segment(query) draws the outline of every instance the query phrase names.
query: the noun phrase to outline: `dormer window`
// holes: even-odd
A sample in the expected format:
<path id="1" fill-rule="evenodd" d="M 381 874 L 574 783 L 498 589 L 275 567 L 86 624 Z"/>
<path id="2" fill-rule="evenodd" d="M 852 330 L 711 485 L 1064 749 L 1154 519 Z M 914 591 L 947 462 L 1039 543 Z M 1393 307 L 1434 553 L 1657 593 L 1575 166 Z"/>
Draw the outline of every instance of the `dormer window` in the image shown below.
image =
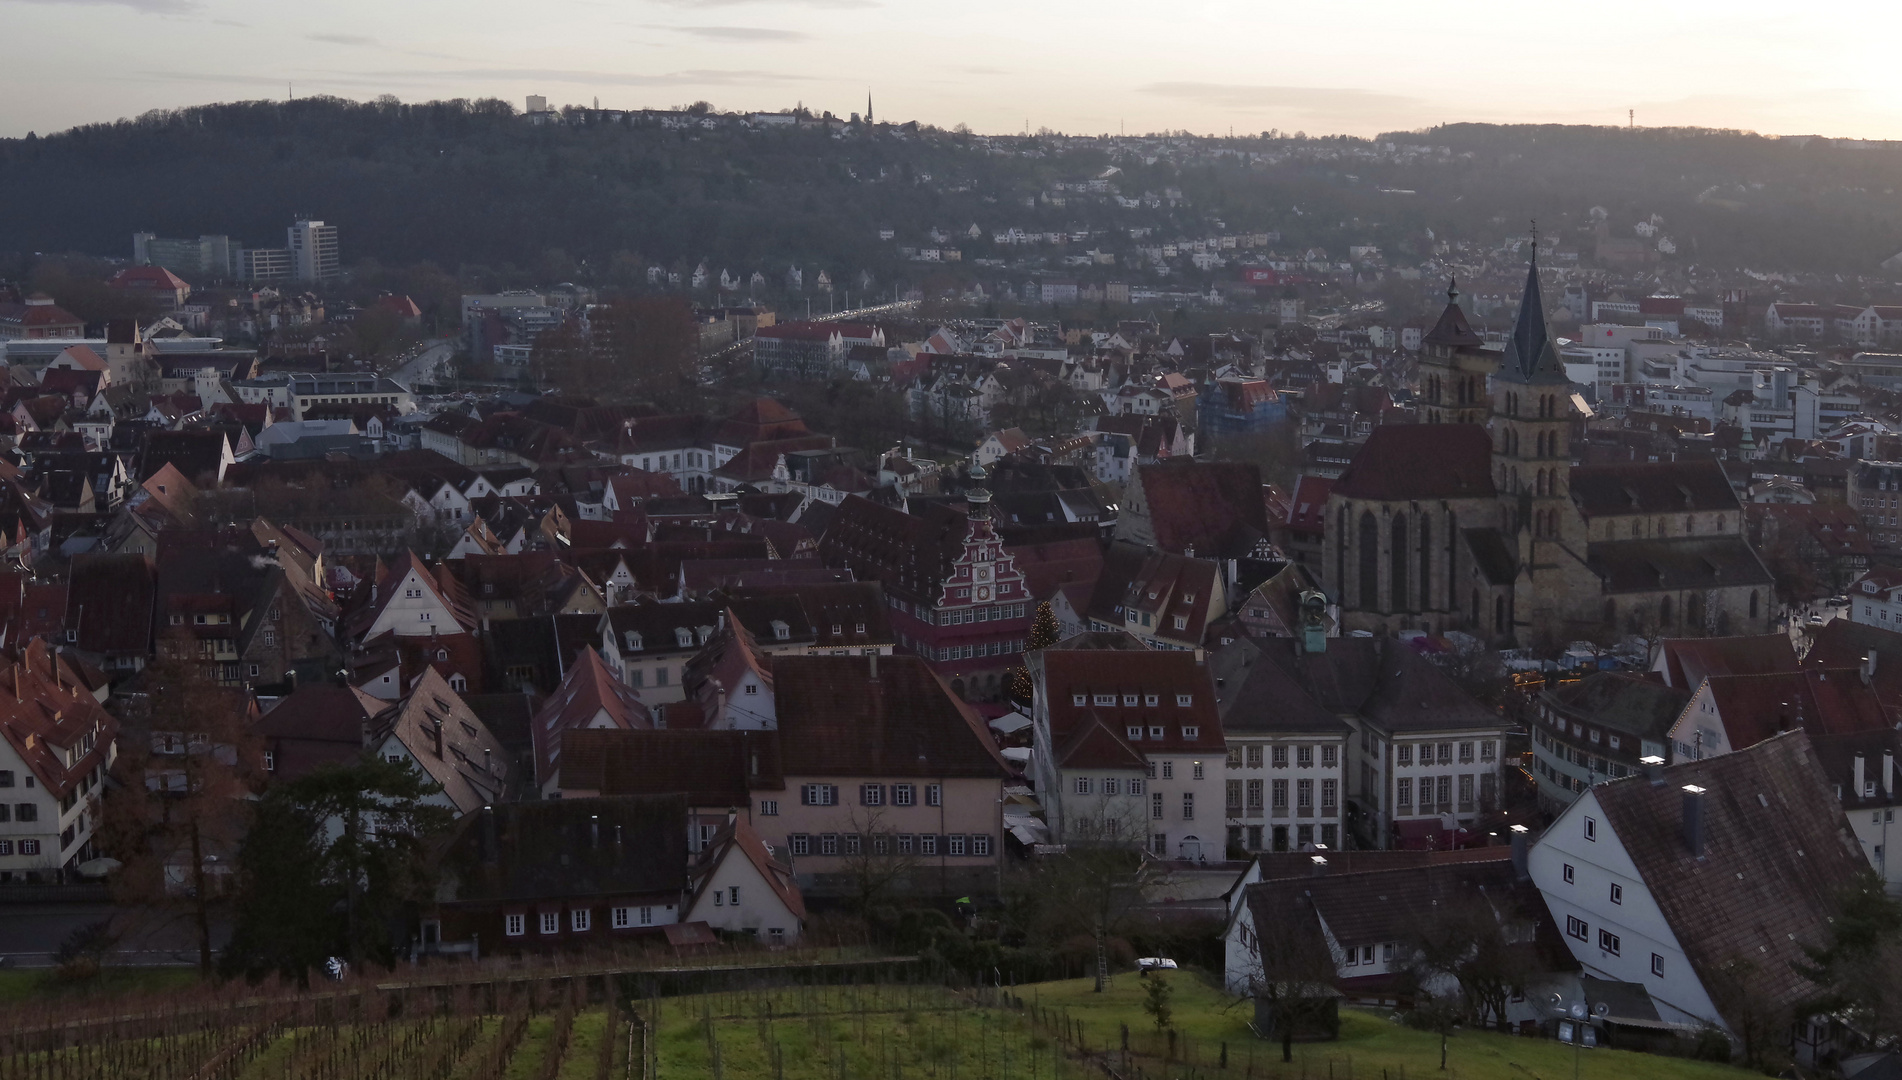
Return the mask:
<path id="1" fill-rule="evenodd" d="M 628 631 L 625 636 L 627 650 L 631 652 L 636 651 L 641 651 L 643 647 L 642 636 L 638 631 Z"/>
<path id="2" fill-rule="evenodd" d="M 709 640 L 713 631 L 711 626 L 702 625 L 696 628 L 695 634 L 698 644 L 705 645 Z"/>
<path id="3" fill-rule="evenodd" d="M 789 625 L 780 620 L 774 620 L 770 623 L 775 639 L 783 641 L 789 639 Z"/>
<path id="4" fill-rule="evenodd" d="M 1159 725 L 1149 727 L 1149 738 L 1157 740 L 1164 738 L 1165 729 Z"/>
<path id="5" fill-rule="evenodd" d="M 1193 603 L 1195 600 L 1195 594 L 1192 592 L 1185 592 L 1182 598 L 1184 603 Z"/>
<path id="6" fill-rule="evenodd" d="M 1192 695 L 1184 693 L 1176 695 L 1176 705 L 1180 707 L 1190 707 L 1192 704 Z"/>
<path id="7" fill-rule="evenodd" d="M 1112 707 L 1116 705 L 1116 695 L 1112 693 L 1099 693 L 1094 695 L 1094 705 L 1099 706 Z"/>
<path id="8" fill-rule="evenodd" d="M 1123 705 L 1126 707 L 1136 707 L 1139 695 L 1133 694 L 1125 694 L 1123 697 Z"/>
<path id="9" fill-rule="evenodd" d="M 1181 728 L 1182 736 L 1185 740 L 1193 740 L 1199 737 L 1199 726 L 1185 726 Z"/>
<path id="10" fill-rule="evenodd" d="M 676 627 L 674 632 L 675 634 L 677 645 L 682 648 L 686 648 L 691 647 L 694 643 L 692 632 L 687 627 Z"/>
<path id="11" fill-rule="evenodd" d="M 843 632 L 843 628 L 842 624 L 831 624 L 831 634 L 834 636 L 840 636 Z"/>
<path id="12" fill-rule="evenodd" d="M 1144 698 L 1144 704 L 1148 707 L 1156 707 L 1159 703 L 1159 695 L 1153 694 L 1147 694 Z"/>
<path id="13" fill-rule="evenodd" d="M 1077 693 L 1072 695 L 1073 706 L 1080 707 L 1086 705 L 1086 694 Z"/>
<path id="14" fill-rule="evenodd" d="M 1131 725 L 1126 728 L 1126 734 L 1127 738 L 1133 741 L 1137 741 L 1141 740 L 1143 733 L 1143 728 L 1138 725 Z"/>

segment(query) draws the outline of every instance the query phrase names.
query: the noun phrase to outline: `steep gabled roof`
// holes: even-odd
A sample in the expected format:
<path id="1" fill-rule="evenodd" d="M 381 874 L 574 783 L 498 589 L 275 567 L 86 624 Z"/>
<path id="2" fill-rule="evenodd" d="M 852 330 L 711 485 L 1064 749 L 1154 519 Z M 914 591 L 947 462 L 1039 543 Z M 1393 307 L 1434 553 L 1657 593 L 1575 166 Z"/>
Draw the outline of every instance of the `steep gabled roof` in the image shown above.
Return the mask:
<path id="1" fill-rule="evenodd" d="M 1566 385 L 1569 381 L 1548 330 L 1541 296 L 1535 245 L 1513 330 L 1507 341 L 1498 376 L 1509 382 Z"/>
<path id="2" fill-rule="evenodd" d="M 1748 964 L 1751 993 L 1786 1007 L 1817 990 L 1795 968 L 1810 961 L 1803 947 L 1823 945 L 1842 893 L 1870 869 L 1806 735 L 1794 730 L 1738 752 L 1672 766 L 1657 785 L 1640 776 L 1602 783 L 1590 791 L 1697 973 L 1707 982 L 1733 964 Z M 1703 788 L 1703 856 L 1694 855 L 1685 841 L 1682 824 L 1687 784 Z"/>
<path id="3" fill-rule="evenodd" d="M 1435 325 L 1422 339 L 1423 344 L 1456 348 L 1475 349 L 1484 345 L 1484 340 L 1472 330 L 1463 310 L 1458 303 L 1459 294 L 1454 280 L 1449 279 L 1447 295 L 1448 302 Z"/>
<path id="4" fill-rule="evenodd" d="M 565 678 L 537 713 L 531 725 L 537 780 L 545 783 L 560 768 L 563 740 L 569 733 L 586 728 L 640 729 L 652 727 L 651 715 L 634 690 L 617 680 L 593 648 L 582 648 L 571 663 Z"/>
<path id="5" fill-rule="evenodd" d="M 776 658 L 773 667 L 775 700 L 785 775 L 978 777 L 1003 779 L 1011 771 L 998 753 L 982 721 L 918 657 L 794 656 Z"/>
<path id="6" fill-rule="evenodd" d="M 770 848 L 744 818 L 736 818 L 734 822 L 723 828 L 700 854 L 693 874 L 700 879 L 695 888 L 696 903 L 713 878 L 713 872 L 726 858 L 739 857 L 749 861 L 777 898 L 793 918 L 803 921 L 806 913 L 803 897 L 790 866 L 775 858 Z"/>
<path id="7" fill-rule="evenodd" d="M 1384 425 L 1376 426 L 1333 486 L 1331 494 L 1354 500 L 1381 501 L 1493 498 L 1496 493 L 1491 474 L 1492 441 L 1486 429 L 1477 425 Z"/>

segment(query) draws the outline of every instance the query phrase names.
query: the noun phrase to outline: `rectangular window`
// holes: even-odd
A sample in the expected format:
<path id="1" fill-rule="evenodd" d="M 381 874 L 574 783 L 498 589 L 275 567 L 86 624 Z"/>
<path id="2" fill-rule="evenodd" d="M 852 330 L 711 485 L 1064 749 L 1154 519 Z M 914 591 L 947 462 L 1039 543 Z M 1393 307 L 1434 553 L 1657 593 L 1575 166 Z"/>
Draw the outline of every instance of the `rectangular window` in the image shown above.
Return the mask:
<path id="1" fill-rule="evenodd" d="M 1296 747 L 1296 767 L 1311 768 L 1314 764 L 1314 747 L 1309 745 Z"/>
<path id="2" fill-rule="evenodd" d="M 796 856 L 803 856 L 810 853 L 810 838 L 808 834 L 792 834 L 789 838 L 789 844 L 792 854 Z"/>
<path id="3" fill-rule="evenodd" d="M 1091 793 L 1091 780 L 1087 777 L 1080 776 L 1075 778 L 1074 783 L 1074 793 L 1078 795 L 1087 795 Z"/>
<path id="4" fill-rule="evenodd" d="M 820 836 L 820 843 L 819 854 L 829 856 L 839 854 L 839 834 L 827 833 Z"/>
<path id="5" fill-rule="evenodd" d="M 1154 833 L 1151 837 L 1151 854 L 1160 857 L 1167 857 L 1167 833 Z"/>
<path id="6" fill-rule="evenodd" d="M 1272 748 L 1271 762 L 1274 768 L 1286 768 L 1288 764 L 1288 751 L 1286 746 L 1277 745 Z"/>
<path id="7" fill-rule="evenodd" d="M 559 912 L 550 911 L 540 913 L 539 930 L 542 935 L 551 935 L 559 933 L 560 921 Z"/>
<path id="8" fill-rule="evenodd" d="M 1247 780 L 1246 808 L 1255 811 L 1258 815 L 1263 806 L 1263 781 L 1258 779 Z"/>
<path id="9" fill-rule="evenodd" d="M 1144 792 L 1144 788 L 1145 780 L 1138 778 L 1133 778 L 1128 781 L 1127 793 L 1132 796 L 1141 796 Z"/>
<path id="10" fill-rule="evenodd" d="M 1182 820 L 1187 821 L 1193 820 L 1194 816 L 1194 794 L 1191 792 L 1185 792 L 1182 797 Z"/>
<path id="11" fill-rule="evenodd" d="M 1240 768 L 1242 765 L 1242 749 L 1238 746 L 1231 746 L 1227 749 L 1225 765 L 1229 768 Z"/>
<path id="12" fill-rule="evenodd" d="M 1460 807 L 1462 811 L 1469 811 L 1473 808 L 1474 796 L 1474 777 L 1470 774 L 1464 774 L 1459 777 L 1458 790 Z"/>
<path id="13" fill-rule="evenodd" d="M 1193 763 L 1192 768 L 1192 779 L 1199 780 L 1205 779 L 1205 771 L 1203 762 L 1198 761 Z"/>
<path id="14" fill-rule="evenodd" d="M 958 834 L 946 836 L 947 854 L 951 856 L 964 856 L 966 847 L 966 837 Z"/>
<path id="15" fill-rule="evenodd" d="M 1277 779 L 1272 782 L 1272 807 L 1276 814 L 1285 814 L 1288 807 L 1288 781 L 1284 779 Z"/>
<path id="16" fill-rule="evenodd" d="M 1588 924 L 1575 916 L 1568 915 L 1566 921 L 1566 933 L 1573 938 L 1580 940 L 1589 940 L 1589 931 Z"/>
<path id="17" fill-rule="evenodd" d="M 1396 780 L 1396 807 L 1403 810 L 1410 809 L 1412 805 L 1412 778 L 1402 777 Z"/>
<path id="18" fill-rule="evenodd" d="M 1164 817 L 1164 795 L 1160 792 L 1154 792 L 1151 797 L 1151 812 L 1152 820 L 1162 820 Z"/>
<path id="19" fill-rule="evenodd" d="M 524 914 L 507 914 L 505 918 L 505 935 L 510 936 L 521 936 L 525 934 L 526 919 Z"/>
<path id="20" fill-rule="evenodd" d="M 1474 744 L 1471 742 L 1461 742 L 1458 746 L 1459 763 L 1472 763 L 1474 759 Z"/>
<path id="21" fill-rule="evenodd" d="M 1583 835 L 1586 840 L 1596 842 L 1597 823 L 1595 819 L 1588 816 L 1583 819 Z"/>
<path id="22" fill-rule="evenodd" d="M 807 784 L 801 786 L 802 798 L 802 804 L 812 806 L 832 806 L 837 804 L 837 785 L 821 784 Z"/>
<path id="23" fill-rule="evenodd" d="M 862 784 L 860 795 L 861 805 L 869 807 L 883 806 L 884 794 L 883 786 L 878 784 Z"/>
<path id="24" fill-rule="evenodd" d="M 844 834 L 844 854 L 851 856 L 861 854 L 862 849 L 861 845 L 862 841 L 860 834 Z"/>
<path id="25" fill-rule="evenodd" d="M 1617 883 L 1611 883 L 1609 890 L 1609 898 L 1611 903 L 1615 904 L 1622 905 L 1623 893 L 1622 885 Z"/>
<path id="26" fill-rule="evenodd" d="M 1166 760 L 1161 762 L 1161 779 L 1173 779 L 1173 760 Z"/>
<path id="27" fill-rule="evenodd" d="M 1621 938 L 1607 930 L 1601 929 L 1599 933 L 1598 943 L 1601 950 L 1614 956 L 1621 955 Z"/>
<path id="28" fill-rule="evenodd" d="M 912 834 L 899 834 L 897 837 L 897 852 L 901 855 L 907 855 L 912 854 L 914 847 L 914 838 Z"/>
<path id="29" fill-rule="evenodd" d="M 1438 802 L 1443 808 L 1448 806 L 1452 803 L 1451 776 L 1439 776 L 1437 780 L 1437 790 Z"/>
<path id="30" fill-rule="evenodd" d="M 1571 864 L 1567 863 L 1562 865 L 1562 875 L 1563 879 L 1566 884 L 1571 884 L 1575 883 L 1575 867 Z"/>
<path id="31" fill-rule="evenodd" d="M 912 806 L 915 802 L 915 786 L 910 784 L 893 784 L 891 793 L 893 806 Z"/>
<path id="32" fill-rule="evenodd" d="M 1314 784 L 1312 780 L 1304 779 L 1296 781 L 1296 805 L 1298 810 L 1311 810 L 1313 806 Z"/>
<path id="33" fill-rule="evenodd" d="M 936 807 L 942 806 L 942 787 L 938 784 L 926 784 L 925 789 L 925 806 Z"/>
<path id="34" fill-rule="evenodd" d="M 991 853 L 991 837 L 987 834 L 974 834 L 970 838 L 972 856 L 988 857 Z"/>
<path id="35" fill-rule="evenodd" d="M 1258 745 L 1249 745 L 1246 749 L 1246 765 L 1250 768 L 1261 768 L 1263 764 L 1262 746 Z"/>
<path id="36" fill-rule="evenodd" d="M 1652 976 L 1662 977 L 1664 974 L 1664 959 L 1661 954 L 1651 953 L 1650 968 Z"/>
<path id="37" fill-rule="evenodd" d="M 34 856 L 40 854 L 41 846 L 41 842 L 36 839 L 24 839 L 19 842 L 19 854 L 23 856 Z"/>
<path id="38" fill-rule="evenodd" d="M 1333 768 L 1338 766 L 1338 747 L 1332 744 L 1321 746 L 1321 765 L 1326 768 Z"/>
<path id="39" fill-rule="evenodd" d="M 1323 813 L 1331 813 L 1337 811 L 1338 781 L 1334 779 L 1323 779 L 1321 786 L 1322 800 L 1321 805 Z"/>
<path id="40" fill-rule="evenodd" d="M 633 926 L 632 909 L 626 906 L 616 906 L 611 909 L 611 929 L 624 929 Z"/>
<path id="41" fill-rule="evenodd" d="M 933 856 L 937 854 L 937 845 L 938 837 L 933 834 L 921 834 L 919 838 L 920 854 L 926 856 Z"/>
<path id="42" fill-rule="evenodd" d="M 575 909 L 570 912 L 570 921 L 571 929 L 575 932 L 588 932 L 591 928 L 591 909 Z"/>
<path id="43" fill-rule="evenodd" d="M 1413 762 L 1413 749 L 1411 744 L 1401 744 L 1396 747 L 1396 756 L 1397 764 L 1401 766 L 1411 766 Z"/>
<path id="44" fill-rule="evenodd" d="M 1492 740 L 1485 740 L 1480 745 L 1480 758 L 1482 762 L 1494 762 L 1497 757 L 1497 743 Z M 1613 743 L 1614 749 L 1617 745 L 1617 741 L 1614 737 Z"/>
<path id="45" fill-rule="evenodd" d="M 777 800 L 763 800 L 760 801 L 759 812 L 762 816 L 777 816 L 779 813 Z"/>

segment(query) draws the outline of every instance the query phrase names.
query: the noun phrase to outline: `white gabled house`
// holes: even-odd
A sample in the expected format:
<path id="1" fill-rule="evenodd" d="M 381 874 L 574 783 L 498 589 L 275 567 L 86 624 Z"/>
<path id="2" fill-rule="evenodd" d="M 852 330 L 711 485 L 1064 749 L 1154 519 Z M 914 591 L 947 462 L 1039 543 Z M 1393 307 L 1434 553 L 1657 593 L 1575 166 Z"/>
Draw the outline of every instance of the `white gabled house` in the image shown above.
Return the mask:
<path id="1" fill-rule="evenodd" d="M 781 860 L 748 823 L 731 814 L 726 827 L 702 848 L 690 873 L 690 900 L 684 921 L 706 923 L 715 930 L 753 935 L 763 944 L 778 946 L 795 944 L 805 921 L 805 903 L 789 864 Z"/>
<path id="2" fill-rule="evenodd" d="M 1793 967 L 1808 960 L 1803 948 L 1823 944 L 1840 895 L 1870 868 L 1806 734 L 1797 729 L 1722 756 L 1670 766 L 1651 763 L 1648 773 L 1592 786 L 1560 814 L 1529 853 L 1529 870 L 1585 976 L 1643 985 L 1663 1020 L 1697 1028 L 1714 1026 L 1737 1038 L 1740 1009 L 1788 1008 L 1816 991 Z M 1815 1025 L 1797 1023 L 1799 1060 L 1819 1052 Z"/>

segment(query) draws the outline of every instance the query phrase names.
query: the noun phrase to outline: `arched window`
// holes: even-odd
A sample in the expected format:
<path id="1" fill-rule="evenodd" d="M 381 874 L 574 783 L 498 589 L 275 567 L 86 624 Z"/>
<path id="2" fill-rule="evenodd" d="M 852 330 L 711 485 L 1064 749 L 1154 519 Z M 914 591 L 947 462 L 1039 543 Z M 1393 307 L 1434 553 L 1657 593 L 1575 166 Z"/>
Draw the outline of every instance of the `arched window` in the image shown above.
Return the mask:
<path id="1" fill-rule="evenodd" d="M 1695 530 L 1695 520 L 1694 515 L 1687 514 L 1685 521 L 1685 534 L 1688 535 L 1694 534 Z"/>
<path id="2" fill-rule="evenodd" d="M 1432 610 L 1431 590 L 1432 534 L 1431 515 L 1422 513 L 1419 519 L 1418 526 L 1419 537 L 1418 542 L 1419 606 L 1421 610 Z"/>
<path id="3" fill-rule="evenodd" d="M 1388 610 L 1403 611 L 1411 609 L 1408 581 L 1409 550 L 1406 514 L 1395 514 L 1390 527 L 1390 578 L 1391 600 Z"/>
<path id="4" fill-rule="evenodd" d="M 1361 610 L 1376 610 L 1378 606 L 1378 548 L 1379 540 L 1377 523 L 1371 511 L 1363 511 L 1358 531 L 1359 606 Z"/>
<path id="5" fill-rule="evenodd" d="M 1660 600 L 1659 614 L 1661 626 L 1670 627 L 1674 625 L 1674 613 L 1671 598 L 1667 596 Z"/>

